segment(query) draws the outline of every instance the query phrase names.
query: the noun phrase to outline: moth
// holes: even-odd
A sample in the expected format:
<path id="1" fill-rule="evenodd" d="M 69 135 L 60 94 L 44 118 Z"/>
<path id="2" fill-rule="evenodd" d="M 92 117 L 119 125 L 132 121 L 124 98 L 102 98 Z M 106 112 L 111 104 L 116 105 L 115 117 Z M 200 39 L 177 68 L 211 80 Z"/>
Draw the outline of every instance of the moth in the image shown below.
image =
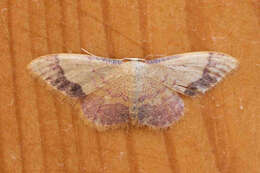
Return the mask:
<path id="1" fill-rule="evenodd" d="M 28 69 L 35 75 L 43 80 L 49 85 L 69 97 L 80 100 L 82 116 L 85 120 L 95 126 L 99 129 L 103 129 L 119 127 L 130 123 L 153 128 L 167 128 L 183 116 L 184 108 L 183 100 L 178 95 L 178 93 L 188 96 L 196 96 L 201 93 L 204 93 L 221 81 L 226 74 L 230 72 L 238 66 L 237 60 L 226 54 L 215 52 L 193 52 L 174 55 L 151 60 L 136 58 L 112 59 L 95 56 L 80 54 L 54 54 L 43 56 L 34 60 L 28 65 Z"/>

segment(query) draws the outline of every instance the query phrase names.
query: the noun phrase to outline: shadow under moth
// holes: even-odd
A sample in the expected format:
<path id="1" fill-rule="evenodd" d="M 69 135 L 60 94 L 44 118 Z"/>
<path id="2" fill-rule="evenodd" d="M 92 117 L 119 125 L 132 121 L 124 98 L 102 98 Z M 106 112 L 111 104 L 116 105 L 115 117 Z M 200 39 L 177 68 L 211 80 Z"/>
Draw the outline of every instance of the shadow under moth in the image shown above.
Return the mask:
<path id="1" fill-rule="evenodd" d="M 32 61 L 28 66 L 29 70 L 35 75 L 45 81 L 48 85 L 61 92 L 66 96 L 80 100 L 82 110 L 83 118 L 95 126 L 99 129 L 103 129 L 119 127 L 129 123 L 136 124 L 140 126 L 147 126 L 153 128 L 167 128 L 183 116 L 184 108 L 183 100 L 176 94 L 179 93 L 188 96 L 195 96 L 208 90 L 214 86 L 228 73 L 238 66 L 238 62 L 232 57 L 223 53 L 213 52 L 192 52 L 148 60 L 136 58 L 112 59 L 90 55 L 76 54 L 54 54 L 43 56 Z"/>

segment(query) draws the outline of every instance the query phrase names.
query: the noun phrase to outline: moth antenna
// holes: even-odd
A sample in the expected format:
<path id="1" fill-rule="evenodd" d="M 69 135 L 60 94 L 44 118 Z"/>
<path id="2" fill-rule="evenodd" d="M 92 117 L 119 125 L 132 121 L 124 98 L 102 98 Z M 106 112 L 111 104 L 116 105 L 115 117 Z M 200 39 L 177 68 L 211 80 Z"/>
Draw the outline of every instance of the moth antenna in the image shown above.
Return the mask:
<path id="1" fill-rule="evenodd" d="M 149 54 L 145 56 L 145 60 L 147 58 L 151 58 L 160 57 L 167 56 L 164 54 Z"/>
<path id="2" fill-rule="evenodd" d="M 95 55 L 83 48 L 81 48 L 82 51 L 89 55 L 95 56 L 98 57 Z"/>

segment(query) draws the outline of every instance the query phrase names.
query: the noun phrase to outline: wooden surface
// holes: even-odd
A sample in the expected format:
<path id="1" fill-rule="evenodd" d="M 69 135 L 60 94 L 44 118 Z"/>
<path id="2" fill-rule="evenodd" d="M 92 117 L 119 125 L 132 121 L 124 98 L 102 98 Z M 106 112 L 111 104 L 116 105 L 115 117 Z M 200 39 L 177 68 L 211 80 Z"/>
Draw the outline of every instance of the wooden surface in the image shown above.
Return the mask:
<path id="1" fill-rule="evenodd" d="M 27 172 L 85 172 L 94 173 L 98 172 L 151 173 L 166 172 L 211 173 L 260 173 L 260 167 L 260 52 L 260 5 L 258 0 L 214 0 L 210 1 L 198 0 L 70 0 L 0 0 L 0 7 L 0 172 L 14 173 Z M 118 58 L 127 57 L 153 58 L 180 53 L 194 51 L 211 50 L 224 52 L 230 54 L 238 59 L 241 66 L 223 82 L 206 94 L 196 98 L 181 97 L 185 100 L 185 117 L 170 129 L 166 131 L 153 131 L 146 129 L 131 128 L 127 130 L 120 129 L 100 133 L 82 123 L 78 116 L 78 112 L 70 105 L 57 100 L 55 96 L 31 78 L 26 71 L 25 67 L 33 59 L 45 54 L 67 52 L 82 53 L 81 48 L 86 49 L 92 53 L 101 56 Z"/>

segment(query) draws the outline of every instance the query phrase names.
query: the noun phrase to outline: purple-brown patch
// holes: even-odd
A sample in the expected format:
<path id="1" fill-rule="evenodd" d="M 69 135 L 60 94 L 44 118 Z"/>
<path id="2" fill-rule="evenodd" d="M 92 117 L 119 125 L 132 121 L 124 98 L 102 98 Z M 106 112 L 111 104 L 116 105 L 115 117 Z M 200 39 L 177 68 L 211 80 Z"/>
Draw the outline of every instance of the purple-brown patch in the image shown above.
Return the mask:
<path id="1" fill-rule="evenodd" d="M 214 75 L 209 75 L 211 74 L 211 70 L 210 72 L 209 67 L 212 67 L 217 65 L 213 63 L 212 64 L 211 58 L 212 54 L 210 54 L 208 58 L 208 63 L 205 67 L 202 74 L 201 78 L 196 81 L 192 82 L 191 84 L 187 86 L 186 90 L 184 92 L 186 95 L 193 96 L 200 92 L 200 90 L 198 89 L 202 88 L 204 89 L 209 88 L 216 83 L 217 83 L 217 78 L 215 78 L 219 75 L 212 76 Z"/>
<path id="2" fill-rule="evenodd" d="M 168 127 L 173 123 L 179 119 L 183 114 L 184 104 L 181 98 L 176 95 L 173 95 L 173 96 L 164 101 L 160 104 L 155 104 L 153 105 L 149 104 L 145 104 L 139 107 L 138 110 L 138 123 L 142 125 L 146 125 L 150 127 L 159 128 L 163 128 Z"/>
<path id="3" fill-rule="evenodd" d="M 85 117 L 90 121 L 96 125 L 103 126 L 114 126 L 126 123 L 129 121 L 129 108 L 126 106 L 120 103 L 114 103 L 106 104 L 104 98 L 102 98 L 97 96 L 91 97 L 93 96 L 87 96 L 86 98 L 82 100 L 82 109 Z"/>
<path id="4" fill-rule="evenodd" d="M 57 88 L 58 90 L 66 92 L 69 96 L 74 97 L 82 98 L 86 96 L 82 89 L 80 85 L 76 83 L 70 81 L 65 77 L 65 73 L 59 63 L 59 59 L 56 57 L 52 57 L 53 64 L 52 62 L 50 65 L 52 70 L 55 71 L 55 75 L 47 77 L 45 80 L 49 81 L 51 85 Z"/>

